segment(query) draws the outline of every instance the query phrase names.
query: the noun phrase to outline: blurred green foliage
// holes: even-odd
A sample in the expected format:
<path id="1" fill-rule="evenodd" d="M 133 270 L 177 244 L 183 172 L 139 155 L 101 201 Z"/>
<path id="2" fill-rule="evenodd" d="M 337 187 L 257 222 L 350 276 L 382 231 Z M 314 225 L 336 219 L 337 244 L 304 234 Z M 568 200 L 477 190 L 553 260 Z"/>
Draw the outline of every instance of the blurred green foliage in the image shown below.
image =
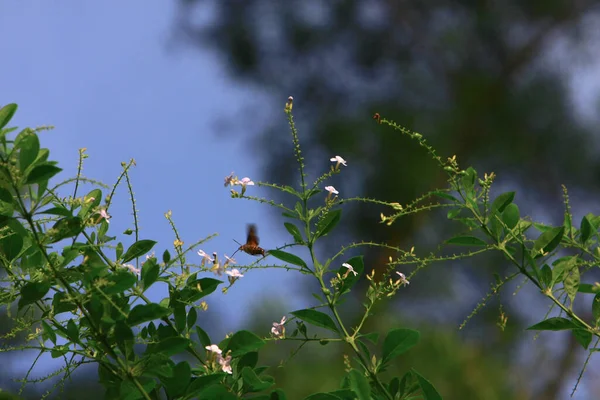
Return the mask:
<path id="1" fill-rule="evenodd" d="M 346 196 L 360 195 L 404 203 L 443 183 L 443 176 L 415 144 L 381 129 L 370 119 L 374 112 L 424 134 L 443 156 L 457 155 L 461 166 L 473 165 L 479 170 L 498 173 L 498 185 L 518 189 L 524 214 L 562 218 L 560 183 L 566 183 L 571 191 L 590 196 L 597 192 L 599 164 L 594 146 L 589 145 L 593 131 L 578 119 L 569 96 L 568 75 L 562 66 L 580 64 L 594 45 L 588 28 L 600 22 L 598 2 L 561 0 L 543 2 L 512 0 L 493 2 L 480 0 L 392 1 L 324 1 L 283 2 L 260 0 L 180 0 L 181 11 L 178 26 L 193 46 L 215 48 L 234 79 L 257 86 L 282 103 L 288 95 L 294 95 L 304 152 L 315 159 L 320 155 L 324 166 L 330 156 L 340 154 L 353 166 L 335 186 Z M 470 312 L 492 282 L 491 272 L 505 273 L 505 261 L 498 257 L 431 268 L 419 274 L 411 286 L 411 298 L 399 299 L 400 314 L 383 309 L 380 316 L 413 314 L 413 320 L 428 320 L 435 337 L 424 334 L 423 341 L 444 342 L 445 346 L 420 346 L 422 360 L 443 359 L 454 356 L 455 367 L 439 361 L 425 372 L 449 399 L 492 398 L 490 392 L 502 398 L 560 399 L 568 376 L 581 365 L 571 355 L 572 345 L 550 349 L 558 360 L 526 379 L 510 378 L 533 372 L 523 358 L 540 361 L 545 347 L 538 341 L 531 345 L 531 336 L 499 333 L 497 299 L 470 323 L 465 334 L 455 329 Z M 440 213 L 403 219 L 390 228 L 379 225 L 379 209 L 360 205 L 343 222 L 349 237 L 417 246 L 417 251 L 427 251 L 451 230 Z M 296 182 L 296 167 L 287 155 L 280 122 L 273 122 L 249 139 L 263 162 L 268 181 Z M 312 377 L 323 372 L 315 368 L 321 360 L 331 360 L 318 349 L 308 356 L 295 381 L 285 383 L 308 389 Z M 508 319 L 508 331 L 522 331 L 526 313 L 520 311 L 509 290 L 501 299 Z M 391 254 L 379 251 L 371 253 L 366 265 L 381 266 Z M 211 14 L 210 24 L 197 24 L 193 18 L 197 12 Z M 466 339 L 480 337 L 482 350 Z M 465 362 L 455 358 L 458 353 L 471 355 Z M 529 347 L 527 358 L 520 353 L 523 346 Z M 530 303 L 538 314 L 542 304 Z M 445 315 L 434 321 L 431 315 Z M 328 361 L 323 368 L 334 368 Z"/>

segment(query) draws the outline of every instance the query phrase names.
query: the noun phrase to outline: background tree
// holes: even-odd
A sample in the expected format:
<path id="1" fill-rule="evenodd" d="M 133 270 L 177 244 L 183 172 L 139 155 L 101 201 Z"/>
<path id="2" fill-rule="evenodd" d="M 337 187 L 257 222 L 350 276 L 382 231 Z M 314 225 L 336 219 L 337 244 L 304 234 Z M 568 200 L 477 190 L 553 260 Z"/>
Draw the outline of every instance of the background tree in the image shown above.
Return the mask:
<path id="1" fill-rule="evenodd" d="M 562 216 L 560 183 L 584 198 L 597 192 L 599 164 L 591 138 L 592 131 L 577 118 L 568 96 L 567 75 L 554 62 L 581 61 L 593 45 L 588 27 L 599 23 L 600 7 L 596 0 L 518 1 L 449 0 L 423 1 L 286 1 L 251 0 L 237 1 L 180 0 L 181 12 L 177 24 L 193 46 L 211 46 L 223 55 L 224 63 L 235 79 L 258 86 L 282 103 L 291 93 L 299 104 L 304 151 L 326 163 L 331 155 L 341 154 L 353 167 L 339 184 L 345 197 L 358 193 L 403 204 L 444 182 L 441 174 L 416 145 L 376 126 L 370 118 L 375 111 L 423 134 L 444 156 L 456 154 L 462 167 L 473 165 L 481 171 L 500 173 L 499 186 L 519 187 L 518 200 L 528 199 L 524 212 L 538 217 L 549 213 L 557 223 Z M 491 399 L 486 387 L 501 398 L 559 399 L 582 362 L 571 354 L 577 347 L 572 341 L 551 351 L 557 359 L 540 370 L 541 352 L 530 351 L 526 362 L 519 347 L 532 343 L 522 333 L 527 313 L 520 313 L 515 303 L 504 301 L 504 311 L 510 317 L 508 331 L 501 334 L 495 325 L 499 313 L 496 307 L 485 309 L 458 338 L 453 331 L 487 289 L 492 272 L 505 273 L 503 259 L 479 260 L 482 264 L 452 265 L 424 270 L 411 285 L 411 303 L 437 330 L 431 346 L 422 346 L 422 360 L 454 358 L 466 353 L 474 356 L 468 362 L 453 366 L 440 362 L 427 372 L 438 385 L 452 372 L 456 374 L 446 388 L 438 386 L 447 398 L 463 398 L 468 393 Z M 388 229 L 378 224 L 379 210 L 360 206 L 345 221 L 350 236 L 407 245 L 414 243 L 426 252 L 451 230 L 441 214 L 404 220 Z M 269 180 L 295 183 L 296 166 L 287 160 L 287 137 L 281 137 L 283 118 L 278 118 L 251 140 L 263 157 Z M 370 253 L 370 265 L 382 265 L 390 254 L 379 251 Z M 196 11 L 211 13 L 210 24 L 195 24 Z M 560 52 L 553 51 L 557 42 L 567 43 Z M 391 309 L 380 311 L 382 317 L 395 312 Z M 513 378 L 519 370 L 528 378 Z M 500 396 L 502 386 L 512 394 Z M 306 389 L 305 380 L 293 378 Z M 536 296 L 526 291 L 519 296 Z"/>

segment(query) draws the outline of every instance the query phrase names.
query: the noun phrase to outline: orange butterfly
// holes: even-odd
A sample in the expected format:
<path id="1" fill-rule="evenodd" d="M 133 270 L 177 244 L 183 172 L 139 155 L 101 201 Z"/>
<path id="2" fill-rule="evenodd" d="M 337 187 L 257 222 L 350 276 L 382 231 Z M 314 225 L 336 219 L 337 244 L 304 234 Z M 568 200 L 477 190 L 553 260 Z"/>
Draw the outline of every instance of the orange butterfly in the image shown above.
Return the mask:
<path id="1" fill-rule="evenodd" d="M 240 250 L 248 254 L 253 255 L 260 255 L 265 256 L 265 250 L 259 246 L 259 239 L 256 233 L 256 226 L 253 224 L 248 224 L 248 231 L 246 243 L 240 246 L 238 250 Z"/>

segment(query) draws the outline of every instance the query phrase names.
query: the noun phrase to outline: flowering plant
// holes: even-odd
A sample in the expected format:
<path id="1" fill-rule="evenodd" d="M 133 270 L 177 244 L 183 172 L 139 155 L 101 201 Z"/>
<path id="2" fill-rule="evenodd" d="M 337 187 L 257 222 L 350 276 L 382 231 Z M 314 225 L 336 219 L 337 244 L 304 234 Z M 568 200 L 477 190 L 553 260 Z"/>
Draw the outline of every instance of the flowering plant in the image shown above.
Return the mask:
<path id="1" fill-rule="evenodd" d="M 378 333 L 363 331 L 375 305 L 406 289 L 415 272 L 432 262 L 454 260 L 489 251 L 500 251 L 516 268 L 515 274 L 500 280 L 494 291 L 516 276 L 525 276 L 560 312 L 532 326 L 532 330 L 570 330 L 578 342 L 592 354 L 591 341 L 600 338 L 600 295 L 597 284 L 581 283 L 582 274 L 600 263 L 598 232 L 600 217 L 586 214 L 578 229 L 574 226 L 565 190 L 565 222 L 559 228 L 534 223 L 520 216 L 514 192 L 503 193 L 490 202 L 489 195 L 494 173 L 478 179 L 474 169 L 461 170 L 455 157 L 443 161 L 418 133 L 411 132 L 377 115 L 375 119 L 418 142 L 448 175 L 449 189 L 431 192 L 406 205 L 362 198 L 342 198 L 342 192 L 324 182 L 350 166 L 339 154 L 330 158 L 331 168 L 309 184 L 292 110 L 293 100 L 290 96 L 285 108 L 291 131 L 295 158 L 300 172 L 299 188 L 255 181 L 247 177 L 239 179 L 232 173 L 224 179 L 233 197 L 251 199 L 279 208 L 288 220 L 284 224 L 292 242 L 266 250 L 258 246 L 258 239 L 251 228 L 247 242 L 238 249 L 261 257 L 252 265 L 238 265 L 233 256 L 210 255 L 200 248 L 212 235 L 185 247 L 169 212 L 165 214 L 175 233 L 172 252 L 164 249 L 160 258 L 153 253 L 156 241 L 140 238 L 135 202 L 133 227 L 124 233 L 133 237 L 132 244 L 109 235 L 110 208 L 116 189 L 124 182 L 134 202 L 129 174 L 134 162 L 124 163 L 122 173 L 111 188 L 86 178 L 81 173 L 85 149 L 80 150 L 77 177 L 50 187 L 50 180 L 62 171 L 49 157 L 49 150 L 40 147 L 38 134 L 43 128 L 21 130 L 13 140 L 8 137 L 16 128 L 5 128 L 18 107 L 12 103 L 0 109 L 0 260 L 6 284 L 0 288 L 0 302 L 8 311 L 15 307 L 19 323 L 5 337 L 24 331 L 28 333 L 26 345 L 2 347 L 2 351 L 30 349 L 64 360 L 60 384 L 78 367 L 92 363 L 98 366 L 98 381 L 104 386 L 107 398 L 140 399 L 232 399 L 255 395 L 262 399 L 286 399 L 285 393 L 276 384 L 265 367 L 257 366 L 258 352 L 270 341 L 298 340 L 304 343 L 339 343 L 354 356 L 345 358 L 346 370 L 339 387 L 311 395 L 307 399 L 442 399 L 430 381 L 413 368 L 401 376 L 387 377 L 382 373 L 419 342 L 420 333 L 400 326 L 387 331 L 381 341 Z M 207 308 L 205 298 L 226 282 L 215 278 L 227 277 L 229 287 L 243 283 L 244 277 L 266 258 L 280 260 L 288 270 L 314 278 L 321 291 L 313 294 L 318 302 L 307 308 L 289 312 L 257 334 L 243 329 L 217 341 L 209 337 L 197 316 Z M 389 225 L 408 214 L 444 207 L 450 209 L 447 217 L 465 226 L 469 232 L 448 239 L 447 245 L 473 246 L 479 250 L 448 256 L 419 257 L 413 248 L 407 251 L 388 245 L 369 242 L 352 243 L 323 258 L 315 251 L 316 242 L 333 233 L 342 217 L 343 205 L 353 201 L 371 202 L 391 208 L 391 214 L 380 214 L 381 222 Z M 347 250 L 374 245 L 396 250 L 400 256 L 383 266 L 382 276 L 376 276 L 374 266 L 366 266 L 362 256 L 345 257 Z M 340 314 L 340 305 L 351 291 L 364 290 L 363 310 L 357 325 L 351 325 Z M 246 194 L 263 188 L 277 189 L 295 200 L 293 207 Z M 573 301 L 588 293 L 596 294 L 591 304 L 593 319 L 588 322 L 573 311 Z M 168 297 L 156 303 L 147 296 L 148 288 L 163 284 L 168 290 Z M 74 186 L 68 198 L 59 197 L 59 190 L 71 182 Z M 525 235 L 531 227 L 542 233 L 534 240 Z M 79 193 L 83 183 L 97 186 L 86 194 Z M 408 265 L 418 265 L 407 277 L 403 272 Z M 576 253 L 556 258 L 559 249 Z M 304 247 L 305 257 L 290 251 Z M 37 360 L 22 381 L 26 385 Z M 430 197 L 442 201 L 423 204 Z M 356 285 L 363 277 L 366 288 Z M 190 254 L 199 264 L 189 264 Z M 104 198 L 102 189 L 110 189 Z"/>

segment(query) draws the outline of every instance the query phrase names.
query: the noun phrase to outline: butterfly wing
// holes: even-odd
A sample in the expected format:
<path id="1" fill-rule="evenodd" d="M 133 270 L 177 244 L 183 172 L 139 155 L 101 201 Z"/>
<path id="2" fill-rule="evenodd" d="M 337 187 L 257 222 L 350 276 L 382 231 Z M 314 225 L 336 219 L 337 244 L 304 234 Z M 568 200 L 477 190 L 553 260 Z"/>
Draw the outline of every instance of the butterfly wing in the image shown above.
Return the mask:
<path id="1" fill-rule="evenodd" d="M 254 224 L 250 224 L 249 226 L 248 224 L 248 231 L 246 245 L 252 246 L 253 247 L 257 247 L 259 244 L 259 239 L 256 233 L 256 227 Z"/>

